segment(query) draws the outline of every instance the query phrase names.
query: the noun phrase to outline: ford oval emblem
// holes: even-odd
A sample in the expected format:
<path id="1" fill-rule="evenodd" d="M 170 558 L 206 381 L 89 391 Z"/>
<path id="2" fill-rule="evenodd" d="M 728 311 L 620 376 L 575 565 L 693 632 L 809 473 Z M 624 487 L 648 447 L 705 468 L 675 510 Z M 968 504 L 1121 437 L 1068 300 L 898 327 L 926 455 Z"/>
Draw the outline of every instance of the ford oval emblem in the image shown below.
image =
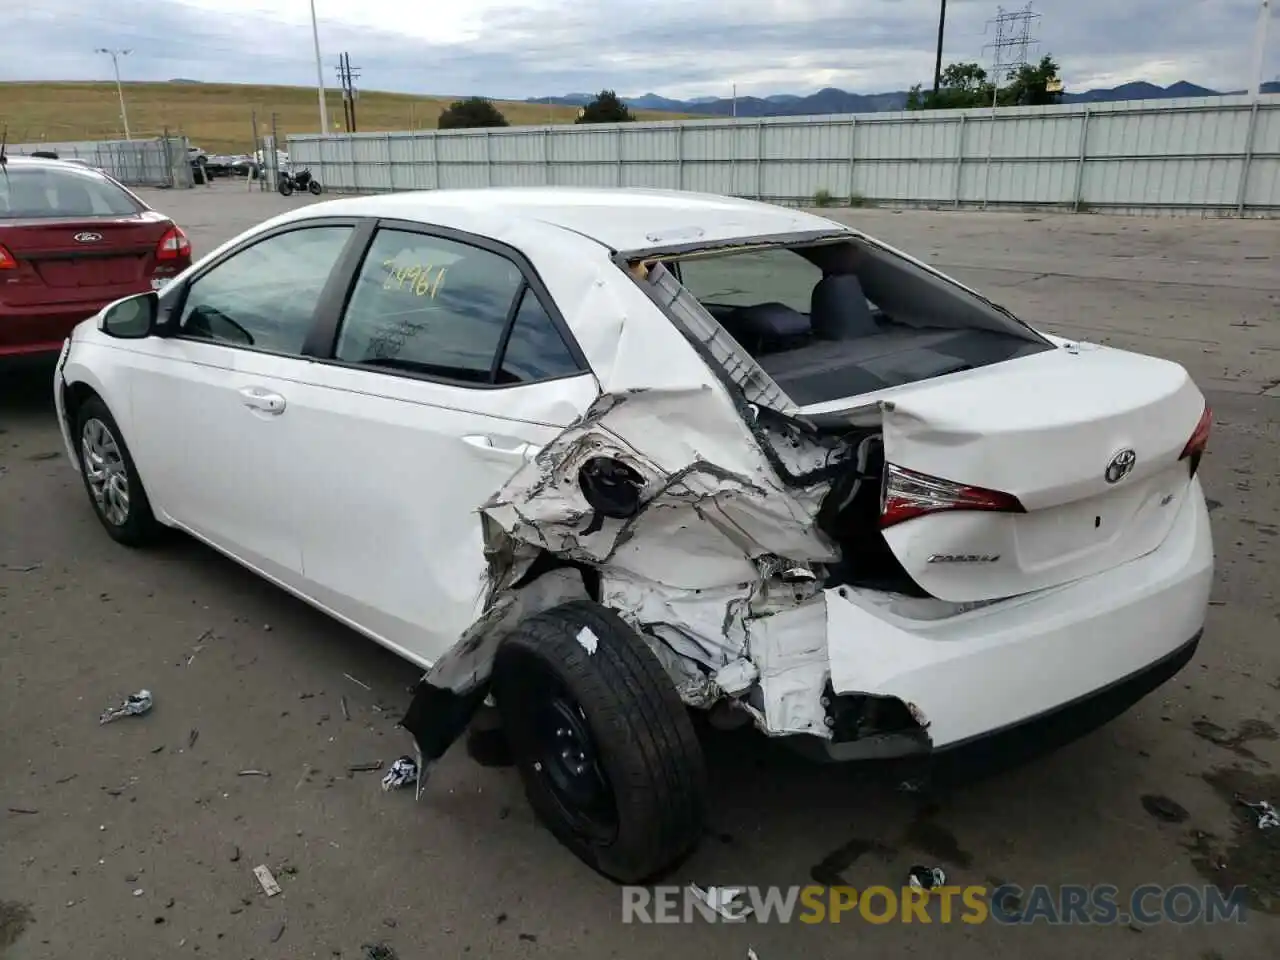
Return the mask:
<path id="1" fill-rule="evenodd" d="M 1115 484 L 1131 473 L 1136 463 L 1136 452 L 1130 448 L 1124 448 L 1116 453 L 1109 462 L 1104 472 L 1104 478 L 1108 484 Z"/>
<path id="2" fill-rule="evenodd" d="M 82 243 L 93 243 L 101 241 L 103 238 L 101 234 L 94 232 L 81 232 L 74 235 L 74 241 Z"/>

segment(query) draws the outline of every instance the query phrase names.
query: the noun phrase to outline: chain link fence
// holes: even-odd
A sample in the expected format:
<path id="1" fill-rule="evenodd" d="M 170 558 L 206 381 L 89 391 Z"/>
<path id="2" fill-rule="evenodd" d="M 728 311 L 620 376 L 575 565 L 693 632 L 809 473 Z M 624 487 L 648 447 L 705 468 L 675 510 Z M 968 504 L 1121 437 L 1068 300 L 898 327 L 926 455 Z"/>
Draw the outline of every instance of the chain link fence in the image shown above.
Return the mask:
<path id="1" fill-rule="evenodd" d="M 189 142 L 187 137 L 170 137 L 108 141 L 85 141 L 8 144 L 5 153 L 10 156 L 29 156 L 36 153 L 55 153 L 59 159 L 76 159 L 101 169 L 121 183 L 130 186 L 186 188 L 193 187 L 193 177 L 189 155 Z"/>

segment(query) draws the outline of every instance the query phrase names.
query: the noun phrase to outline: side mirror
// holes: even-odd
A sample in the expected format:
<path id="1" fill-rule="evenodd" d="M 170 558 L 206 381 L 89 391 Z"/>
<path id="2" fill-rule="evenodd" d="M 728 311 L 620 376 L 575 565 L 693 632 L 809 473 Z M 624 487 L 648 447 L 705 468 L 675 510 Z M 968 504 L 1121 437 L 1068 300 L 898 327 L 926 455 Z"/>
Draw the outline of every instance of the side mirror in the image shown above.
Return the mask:
<path id="1" fill-rule="evenodd" d="M 158 294 L 153 291 L 119 300 L 105 308 L 98 327 L 109 336 L 122 339 L 144 339 L 154 332 L 159 311 Z"/>

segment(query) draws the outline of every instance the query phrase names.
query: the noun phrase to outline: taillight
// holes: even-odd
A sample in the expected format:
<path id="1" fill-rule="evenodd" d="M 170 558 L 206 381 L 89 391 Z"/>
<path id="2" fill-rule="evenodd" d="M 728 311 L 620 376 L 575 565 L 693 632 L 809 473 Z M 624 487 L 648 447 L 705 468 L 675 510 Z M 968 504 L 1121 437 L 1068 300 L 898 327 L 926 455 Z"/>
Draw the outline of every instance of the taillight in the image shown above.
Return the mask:
<path id="1" fill-rule="evenodd" d="M 4 246 L 0 243 L 0 270 L 17 269 L 18 264 L 16 260 Z"/>
<path id="2" fill-rule="evenodd" d="M 1180 456 L 1180 460 L 1190 460 L 1190 471 L 1192 475 L 1196 473 L 1202 456 L 1207 446 L 1212 426 L 1212 412 L 1207 405 L 1191 436 L 1187 442 Z"/>
<path id="3" fill-rule="evenodd" d="M 182 230 L 175 225 L 168 230 L 161 239 L 156 250 L 156 259 L 164 261 L 190 257 L 191 247 L 188 238 Z"/>
<path id="4" fill-rule="evenodd" d="M 980 511 L 1010 513 L 1026 513 L 1025 509 L 1016 496 L 1007 493 L 955 482 L 905 469 L 893 464 L 887 464 L 882 491 L 880 525 L 882 529 L 920 516 L 949 511 Z"/>

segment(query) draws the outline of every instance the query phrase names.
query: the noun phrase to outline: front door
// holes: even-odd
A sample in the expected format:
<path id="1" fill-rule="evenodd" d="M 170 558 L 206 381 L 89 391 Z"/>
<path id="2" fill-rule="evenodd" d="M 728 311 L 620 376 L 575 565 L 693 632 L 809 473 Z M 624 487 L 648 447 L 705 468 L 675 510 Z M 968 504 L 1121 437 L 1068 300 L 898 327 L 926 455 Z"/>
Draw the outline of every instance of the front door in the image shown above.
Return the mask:
<path id="1" fill-rule="evenodd" d="M 312 361 L 303 358 L 303 347 L 312 329 L 325 285 L 353 232 L 352 226 L 322 225 L 272 235 L 241 250 L 196 277 L 182 297 L 175 336 L 141 341 L 132 378 L 132 418 L 137 424 L 137 457 L 154 504 L 179 524 L 250 566 L 295 587 L 302 574 L 300 530 L 307 521 L 303 492 L 310 486 L 299 445 L 299 386 L 307 380 Z"/>

